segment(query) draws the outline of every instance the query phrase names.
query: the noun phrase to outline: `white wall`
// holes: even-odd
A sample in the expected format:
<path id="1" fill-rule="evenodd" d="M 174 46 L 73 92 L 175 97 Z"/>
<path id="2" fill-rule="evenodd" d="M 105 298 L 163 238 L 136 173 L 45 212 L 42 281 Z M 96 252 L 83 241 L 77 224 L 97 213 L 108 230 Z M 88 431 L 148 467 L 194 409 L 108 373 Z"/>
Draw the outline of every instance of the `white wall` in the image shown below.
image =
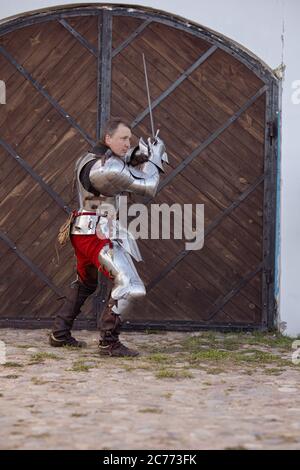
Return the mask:
<path id="1" fill-rule="evenodd" d="M 298 285 L 298 267 L 300 263 L 300 250 L 298 249 L 300 237 L 300 219 L 297 213 L 297 204 L 300 193 L 300 165 L 298 136 L 300 121 L 300 104 L 292 104 L 292 82 L 300 79 L 300 63 L 299 58 L 300 30 L 297 23 L 300 17 L 300 0 L 254 0 L 250 1 L 234 0 L 133 0 L 134 4 L 155 8 L 179 15 L 225 35 L 246 47 L 269 65 L 273 69 L 280 65 L 282 59 L 287 66 L 283 89 L 283 100 L 282 171 L 281 258 L 282 256 L 280 295 L 280 308 L 281 320 L 287 322 L 287 333 L 293 335 L 300 334 L 300 293 L 300 285 Z M 0 19 L 20 13 L 50 6 L 73 4 L 73 1 L 57 0 L 12 0 L 0 0 Z M 128 0 L 117 0 L 118 4 L 130 4 Z M 83 1 L 79 3 L 97 3 L 99 2 Z M 108 1 L 104 3 L 115 3 Z"/>

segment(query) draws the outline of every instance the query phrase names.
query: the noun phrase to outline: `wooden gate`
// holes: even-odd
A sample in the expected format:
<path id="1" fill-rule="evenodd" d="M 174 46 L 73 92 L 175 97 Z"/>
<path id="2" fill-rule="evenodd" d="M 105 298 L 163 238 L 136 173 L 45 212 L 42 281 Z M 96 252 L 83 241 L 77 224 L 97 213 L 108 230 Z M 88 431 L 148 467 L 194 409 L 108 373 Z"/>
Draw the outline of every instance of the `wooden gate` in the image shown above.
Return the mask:
<path id="1" fill-rule="evenodd" d="M 142 53 L 146 55 L 155 124 L 159 127 L 168 151 L 170 163 L 154 203 L 205 204 L 205 244 L 201 251 L 185 251 L 184 240 L 144 240 L 139 243 L 145 261 L 137 266 L 149 292 L 142 304 L 137 304 L 127 319 L 127 326 L 133 328 L 149 327 L 186 329 L 215 327 L 228 328 L 264 328 L 273 326 L 276 316 L 274 292 L 276 186 L 278 143 L 278 82 L 268 68 L 234 43 L 201 27 L 151 9 L 110 6 L 76 6 L 51 9 L 17 17 L 0 24 L 0 79 L 6 83 L 6 105 L 0 105 L 1 207 L 0 215 L 1 235 L 1 291 L 0 326 L 47 327 L 58 309 L 58 300 L 74 277 L 75 261 L 71 247 L 56 251 L 55 240 L 58 229 L 71 209 L 77 206 L 71 191 L 74 163 L 99 137 L 103 124 L 108 117 L 122 115 L 130 122 L 134 136 L 149 136 L 151 130 L 143 70 Z M 91 300 L 77 322 L 77 327 L 94 328 L 96 322 Z M 104 283 L 93 305 L 100 313 L 106 291 Z"/>

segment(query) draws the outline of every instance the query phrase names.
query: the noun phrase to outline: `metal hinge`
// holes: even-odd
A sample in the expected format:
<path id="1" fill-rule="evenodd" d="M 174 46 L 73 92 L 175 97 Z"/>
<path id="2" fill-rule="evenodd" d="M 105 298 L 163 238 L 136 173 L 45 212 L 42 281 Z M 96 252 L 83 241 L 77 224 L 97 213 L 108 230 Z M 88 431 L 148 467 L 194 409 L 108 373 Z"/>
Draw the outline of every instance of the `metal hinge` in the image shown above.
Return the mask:
<path id="1" fill-rule="evenodd" d="M 277 136 L 278 131 L 277 126 L 277 121 L 275 120 L 273 121 L 268 122 L 268 133 L 270 145 L 273 145 L 273 142 L 274 140 Z"/>
<path id="2" fill-rule="evenodd" d="M 265 270 L 265 280 L 267 285 L 271 284 L 273 281 L 273 273 L 271 269 L 267 269 L 269 270 Z"/>

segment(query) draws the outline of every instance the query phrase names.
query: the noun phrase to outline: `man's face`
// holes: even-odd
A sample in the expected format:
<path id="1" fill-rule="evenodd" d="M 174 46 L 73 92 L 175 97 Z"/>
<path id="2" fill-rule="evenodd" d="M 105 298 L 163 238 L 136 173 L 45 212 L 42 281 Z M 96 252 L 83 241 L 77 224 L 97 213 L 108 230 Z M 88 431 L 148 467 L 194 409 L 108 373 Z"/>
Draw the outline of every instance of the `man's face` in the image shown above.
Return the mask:
<path id="1" fill-rule="evenodd" d="M 123 124 L 119 124 L 119 125 L 115 132 L 111 136 L 106 133 L 105 139 L 105 143 L 112 151 L 116 155 L 120 157 L 124 157 L 130 147 L 130 141 L 132 134 L 130 129 Z"/>

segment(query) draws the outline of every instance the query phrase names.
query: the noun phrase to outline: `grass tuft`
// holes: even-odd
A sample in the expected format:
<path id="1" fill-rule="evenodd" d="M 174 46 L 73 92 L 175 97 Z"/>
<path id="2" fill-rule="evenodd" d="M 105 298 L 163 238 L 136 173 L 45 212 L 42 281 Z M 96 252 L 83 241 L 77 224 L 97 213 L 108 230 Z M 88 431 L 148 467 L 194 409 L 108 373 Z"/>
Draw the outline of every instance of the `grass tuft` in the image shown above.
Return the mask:
<path id="1" fill-rule="evenodd" d="M 61 358 L 52 353 L 43 352 L 39 352 L 31 355 L 31 360 L 30 364 L 37 364 L 44 363 L 46 359 L 57 360 L 61 360 Z"/>
<path id="2" fill-rule="evenodd" d="M 2 364 L 2 367 L 9 368 L 20 368 L 24 367 L 24 365 L 16 362 L 7 362 L 4 364 Z"/>
<path id="3" fill-rule="evenodd" d="M 86 364 L 82 361 L 76 361 L 78 362 L 74 362 L 72 367 L 71 371 L 80 372 L 88 372 L 90 368 L 92 368 L 94 367 Z"/>
<path id="4" fill-rule="evenodd" d="M 162 410 L 157 408 L 147 408 L 138 410 L 140 413 L 146 413 L 161 414 L 162 412 Z"/>
<path id="5" fill-rule="evenodd" d="M 193 378 L 193 374 L 187 370 L 177 370 L 161 368 L 162 369 L 159 369 L 155 375 L 156 378 L 159 379 L 169 378 L 173 379 L 192 378 Z"/>

